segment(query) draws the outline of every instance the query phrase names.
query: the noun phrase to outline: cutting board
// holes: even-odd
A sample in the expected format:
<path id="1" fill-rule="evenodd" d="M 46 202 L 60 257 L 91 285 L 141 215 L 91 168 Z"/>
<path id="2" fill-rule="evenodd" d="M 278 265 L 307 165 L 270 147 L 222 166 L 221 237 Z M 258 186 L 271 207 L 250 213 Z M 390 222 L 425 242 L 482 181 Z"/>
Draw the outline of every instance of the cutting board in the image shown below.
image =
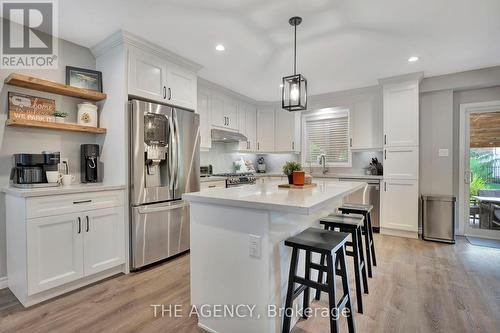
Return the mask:
<path id="1" fill-rule="evenodd" d="M 311 183 L 313 184 L 306 184 L 302 186 L 299 186 L 291 184 L 282 184 L 278 185 L 279 188 L 283 188 L 298 189 L 306 189 L 315 187 L 318 185 L 315 183 Z"/>

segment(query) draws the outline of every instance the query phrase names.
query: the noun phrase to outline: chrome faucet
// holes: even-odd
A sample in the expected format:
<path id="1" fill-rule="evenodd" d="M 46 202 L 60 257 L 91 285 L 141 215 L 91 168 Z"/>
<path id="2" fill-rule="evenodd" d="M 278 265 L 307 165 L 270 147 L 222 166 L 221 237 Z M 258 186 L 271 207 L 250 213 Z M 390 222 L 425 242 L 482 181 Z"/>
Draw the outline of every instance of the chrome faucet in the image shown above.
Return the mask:
<path id="1" fill-rule="evenodd" d="M 326 155 L 324 154 L 322 154 L 320 155 L 319 164 L 323 166 L 323 174 L 326 174 L 327 173 L 326 160 Z"/>

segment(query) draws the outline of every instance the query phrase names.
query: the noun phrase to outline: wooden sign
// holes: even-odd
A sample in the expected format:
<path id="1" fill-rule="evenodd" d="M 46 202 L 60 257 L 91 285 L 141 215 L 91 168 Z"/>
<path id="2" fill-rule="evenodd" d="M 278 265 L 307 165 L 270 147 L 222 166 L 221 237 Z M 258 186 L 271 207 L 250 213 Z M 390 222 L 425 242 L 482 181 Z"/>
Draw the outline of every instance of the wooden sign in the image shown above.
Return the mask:
<path id="1" fill-rule="evenodd" d="M 54 100 L 33 96 L 12 92 L 8 92 L 8 101 L 9 119 L 16 119 L 49 122 L 54 122 L 54 118 L 53 114 L 56 109 Z"/>

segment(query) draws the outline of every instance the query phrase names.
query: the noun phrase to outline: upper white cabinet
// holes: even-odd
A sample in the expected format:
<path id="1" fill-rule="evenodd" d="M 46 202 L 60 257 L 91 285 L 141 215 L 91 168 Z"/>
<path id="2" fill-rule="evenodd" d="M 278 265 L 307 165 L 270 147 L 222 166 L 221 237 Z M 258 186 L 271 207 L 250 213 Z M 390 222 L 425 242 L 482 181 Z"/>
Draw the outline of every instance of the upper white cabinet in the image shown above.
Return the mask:
<path id="1" fill-rule="evenodd" d="M 238 115 L 239 123 L 239 131 L 248 138 L 246 142 L 240 142 L 239 146 L 239 150 L 244 151 L 255 151 L 257 148 L 257 142 L 256 124 L 257 118 L 256 111 L 256 107 L 247 103 L 242 102 L 244 103 L 240 103 Z"/>
<path id="2" fill-rule="evenodd" d="M 211 96 L 209 91 L 205 89 L 201 88 L 198 91 L 197 113 L 199 114 L 200 118 L 200 133 L 201 137 L 200 148 L 203 149 L 211 149 L 211 121 L 210 114 Z"/>
<path id="3" fill-rule="evenodd" d="M 129 53 L 129 94 L 134 96 L 143 97 L 147 99 L 164 102 L 167 94 L 166 88 L 167 72 L 167 66 L 164 60 L 154 55 L 147 53 L 135 48 L 130 48 Z"/>
<path id="4" fill-rule="evenodd" d="M 270 152 L 274 151 L 275 147 L 275 114 L 273 106 L 261 106 L 257 111 L 257 151 Z"/>
<path id="5" fill-rule="evenodd" d="M 391 84 L 384 86 L 383 93 L 384 145 L 389 147 L 404 146 L 419 146 L 419 96 L 418 81 L 411 81 L 411 82 Z"/>
<path id="6" fill-rule="evenodd" d="M 291 112 L 278 108 L 275 112 L 275 152 L 295 152 L 299 151 L 300 147 L 300 112 Z"/>
<path id="7" fill-rule="evenodd" d="M 350 112 L 351 140 L 351 149 L 356 150 L 364 150 L 381 149 L 383 145 L 382 134 L 383 131 L 382 126 L 382 110 L 379 99 L 374 98 L 373 100 L 356 101 L 353 108 Z"/>
<path id="8" fill-rule="evenodd" d="M 386 147 L 383 152 L 384 156 L 384 174 L 385 178 L 398 179 L 418 179 L 419 175 L 419 152 L 418 147 Z"/>
<path id="9" fill-rule="evenodd" d="M 195 110 L 197 102 L 197 80 L 196 73 L 171 62 L 152 53 L 140 49 L 133 46 L 128 46 L 128 62 L 129 66 L 128 85 L 128 93 L 134 96 L 189 109 Z"/>
<path id="10" fill-rule="evenodd" d="M 237 101 L 221 94 L 215 93 L 211 93 L 211 122 L 212 126 L 218 127 L 234 131 L 238 131 L 238 105 Z"/>

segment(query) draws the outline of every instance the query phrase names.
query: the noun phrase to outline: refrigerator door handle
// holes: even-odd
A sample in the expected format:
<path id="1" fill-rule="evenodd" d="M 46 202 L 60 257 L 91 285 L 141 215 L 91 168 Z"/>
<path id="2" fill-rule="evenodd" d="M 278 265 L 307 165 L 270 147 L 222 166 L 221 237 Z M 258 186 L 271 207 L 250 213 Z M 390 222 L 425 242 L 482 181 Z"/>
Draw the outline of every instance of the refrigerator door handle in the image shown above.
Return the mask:
<path id="1" fill-rule="evenodd" d="M 176 109 L 173 109 L 175 134 L 176 138 L 175 153 L 175 163 L 176 161 L 175 171 L 174 188 L 176 189 L 178 188 L 179 168 L 179 147 L 180 141 L 179 130 L 179 126 L 177 118 L 177 113 Z"/>
<path id="2" fill-rule="evenodd" d="M 168 160 L 169 174 L 169 187 L 171 190 L 174 186 L 175 173 L 176 171 L 174 164 L 174 160 L 175 152 L 174 152 L 176 144 L 175 139 L 176 141 L 175 136 L 174 134 L 175 130 L 172 118 L 173 118 L 173 114 L 168 120 L 170 136 L 169 134 L 169 148 L 168 146 L 169 152 Z"/>
<path id="3" fill-rule="evenodd" d="M 148 206 L 140 207 L 138 209 L 138 213 L 141 214 L 145 214 L 157 212 L 168 211 L 186 207 L 190 204 L 189 203 L 183 201 L 182 203 L 175 205 L 168 205 L 152 207 L 146 207 Z"/>

